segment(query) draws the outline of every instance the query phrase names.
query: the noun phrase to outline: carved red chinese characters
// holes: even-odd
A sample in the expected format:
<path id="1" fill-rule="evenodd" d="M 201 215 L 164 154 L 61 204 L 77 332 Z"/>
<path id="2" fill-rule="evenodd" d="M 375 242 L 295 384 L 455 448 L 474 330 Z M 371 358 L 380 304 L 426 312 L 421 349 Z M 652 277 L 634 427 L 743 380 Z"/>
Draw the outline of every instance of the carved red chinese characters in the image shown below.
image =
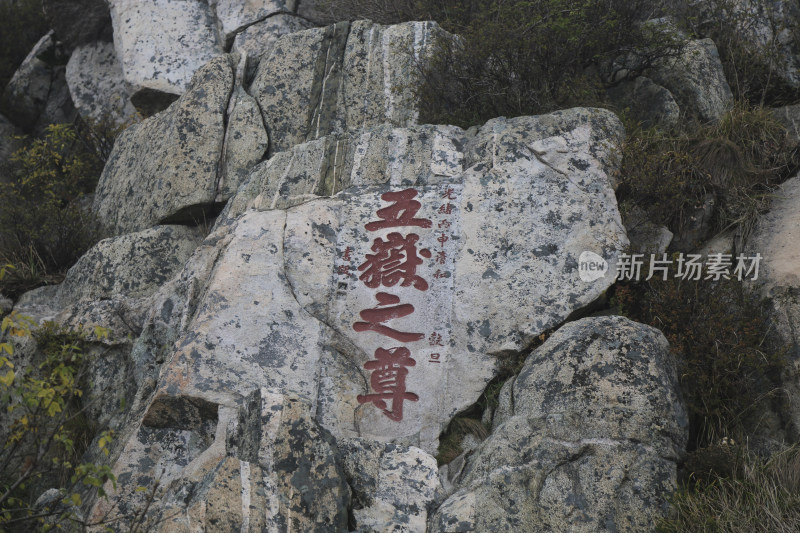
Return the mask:
<path id="1" fill-rule="evenodd" d="M 372 254 L 366 254 L 366 260 L 357 268 L 361 273 L 358 279 L 371 289 L 382 287 L 411 288 L 425 292 L 429 287 L 428 282 L 416 271 L 424 262 L 422 258 L 432 258 L 432 252 L 426 248 L 418 249 L 419 235 L 415 233 L 403 234 L 395 230 L 382 238 L 375 238 L 371 247 Z M 417 401 L 419 396 L 406 390 L 407 367 L 416 366 L 409 349 L 403 346 L 397 346 L 390 348 L 378 348 L 375 352 L 375 359 L 365 362 L 364 368 L 372 371 L 369 382 L 374 393 L 357 396 L 358 403 L 372 403 L 393 421 L 402 422 L 404 400 Z M 425 339 L 425 333 L 406 332 L 390 327 L 386 322 L 408 316 L 414 312 L 414 305 L 402 302 L 399 296 L 386 292 L 377 292 L 375 296 L 378 303 L 376 307 L 359 311 L 362 321 L 354 322 L 352 327 L 357 332 L 374 332 L 402 343 L 410 343 Z M 383 193 L 381 199 L 392 204 L 376 211 L 380 220 L 368 222 L 364 227 L 368 231 L 405 227 L 432 228 L 432 220 L 415 217 L 422 206 L 416 198 L 419 192 L 414 189 Z"/>
<path id="2" fill-rule="evenodd" d="M 362 403 L 370 402 L 383 411 L 386 416 L 395 421 L 401 421 L 403 417 L 403 400 L 418 401 L 418 395 L 406 391 L 405 379 L 408 372 L 407 367 L 416 365 L 416 361 L 410 357 L 410 351 L 404 347 L 396 347 L 388 349 L 378 348 L 375 352 L 375 359 L 365 362 L 364 368 L 372 371 L 370 382 L 371 387 L 375 393 L 357 396 L 357 402 Z M 391 401 L 391 408 L 387 406 L 387 401 Z"/>

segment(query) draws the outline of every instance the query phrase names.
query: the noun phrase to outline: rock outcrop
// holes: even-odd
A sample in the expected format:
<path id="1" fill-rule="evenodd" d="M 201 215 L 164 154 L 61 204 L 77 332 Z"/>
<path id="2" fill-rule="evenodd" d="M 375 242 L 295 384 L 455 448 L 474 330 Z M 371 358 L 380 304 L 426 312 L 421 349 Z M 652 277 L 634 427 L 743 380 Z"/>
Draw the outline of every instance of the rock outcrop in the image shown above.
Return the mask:
<path id="1" fill-rule="evenodd" d="M 662 61 L 650 74 L 653 81 L 669 90 L 677 102 L 682 114 L 687 117 L 697 119 L 702 122 L 717 123 L 733 104 L 733 95 L 724 74 L 721 62 L 715 43 L 707 38 L 688 42 L 680 57 Z"/>
<path id="2" fill-rule="evenodd" d="M 141 471 L 144 464 L 172 464 L 174 483 L 190 474 L 183 471 L 214 447 L 214 465 L 235 454 L 231 447 L 216 449 L 232 435 L 219 422 L 192 459 L 180 460 L 149 445 L 156 437 L 135 428 L 175 402 L 189 401 L 205 410 L 239 409 L 248 390 L 242 384 L 294 394 L 308 404 L 315 422 L 337 439 L 361 438 L 418 447 L 435 454 L 439 434 L 455 414 L 475 402 L 497 371 L 495 356 L 524 349 L 534 338 L 598 298 L 613 281 L 616 257 L 627 244 L 612 190 L 622 132 L 618 119 L 604 110 L 575 109 L 537 117 L 492 120 L 472 136 L 455 127 L 421 126 L 410 128 L 378 127 L 341 140 L 330 137 L 302 144 L 255 167 L 247 183 L 241 186 L 211 233 L 176 278 L 156 294 L 142 334 L 133 349 L 139 381 L 153 392 L 141 397 L 142 415 L 129 425 L 117 475 L 158 476 L 153 470 Z M 374 369 L 381 357 L 398 357 L 406 371 L 404 395 L 380 400 Z M 369 265 L 389 243 L 409 261 L 397 282 L 373 272 Z M 610 274 L 591 283 L 582 281 L 577 272 L 579 254 L 588 249 L 609 260 Z M 391 523 L 405 512 L 399 503 L 380 498 L 367 505 L 360 519 L 365 524 Z M 431 512 L 432 490 L 423 498 Z M 122 213 L 128 200 L 117 200 Z M 413 519 L 423 523 L 428 511 Z"/>
<path id="3" fill-rule="evenodd" d="M 149 531 L 367 531 L 650 530 L 665 510 L 665 495 L 675 488 L 676 465 L 686 444 L 686 421 L 666 341 L 655 329 L 615 316 L 572 321 L 605 296 L 629 242 L 615 199 L 624 129 L 613 112 L 578 107 L 538 116 L 496 118 L 466 131 L 455 126 L 421 124 L 413 85 L 438 43 L 456 38 L 429 21 L 387 25 L 355 20 L 317 28 L 296 13 L 313 10 L 309 3 L 290 0 L 109 0 L 114 45 L 98 34 L 104 11 L 92 3 L 86 29 L 64 38 L 73 49 L 65 79 L 81 116 L 126 122 L 137 113 L 150 116 L 121 133 L 99 181 L 92 208 L 113 236 L 97 244 L 68 272 L 62 284 L 29 292 L 16 303 L 17 311 L 70 326 L 103 326 L 112 336 L 90 338 L 91 350 L 104 351 L 92 370 L 90 416 L 116 432 L 109 459 L 118 483 L 106 485 L 110 500 L 90 501 L 80 511 L 88 517 L 118 516 L 125 522 L 149 505 L 143 487 L 161 486 L 140 525 Z M 712 42 L 694 41 L 685 57 L 625 89 L 659 106 L 649 119 L 669 127 L 680 113 L 717 121 L 731 101 Z M 456 416 L 475 405 L 509 356 L 520 357 L 555 330 L 504 388 L 491 435 L 462 454 L 458 468 L 438 470 L 435 457 L 441 434 Z M 32 128 L 53 99 L 54 71 L 40 56 L 56 46 L 52 33 L 38 44 L 8 89 Z M 671 238 L 657 227 L 654 235 L 637 236 L 638 244 L 663 251 Z M 579 275 L 580 259 L 589 252 L 603 265 L 591 281 Z"/>

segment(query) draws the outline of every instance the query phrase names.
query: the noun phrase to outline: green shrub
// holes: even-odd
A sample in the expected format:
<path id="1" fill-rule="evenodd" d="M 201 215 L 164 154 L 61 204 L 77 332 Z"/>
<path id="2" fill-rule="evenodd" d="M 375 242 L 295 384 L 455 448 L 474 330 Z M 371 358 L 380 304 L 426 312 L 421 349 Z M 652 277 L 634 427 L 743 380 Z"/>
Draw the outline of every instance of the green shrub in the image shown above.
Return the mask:
<path id="1" fill-rule="evenodd" d="M 43 11 L 41 0 L 5 0 L 0 2 L 0 94 L 1 94 L 17 69 L 34 45 L 48 30 Z"/>
<path id="2" fill-rule="evenodd" d="M 696 452 L 690 459 L 692 465 L 700 467 L 700 476 L 683 487 L 671 497 L 672 514 L 658 524 L 657 531 L 664 533 L 699 533 L 706 532 L 749 533 L 759 531 L 786 533 L 800 531 L 800 448 L 796 445 L 783 450 L 766 460 L 751 452 L 745 447 L 727 441 Z"/>
<path id="3" fill-rule="evenodd" d="M 0 452 L 0 531 L 14 531 L 38 529 L 47 530 L 56 525 L 79 521 L 74 508 L 80 507 L 87 492 L 105 496 L 103 486 L 107 481 L 116 482 L 109 466 L 81 462 L 81 458 L 98 431 L 84 416 L 83 393 L 86 383 L 90 361 L 86 353 L 87 332 L 70 330 L 50 323 L 37 328 L 29 319 L 13 313 L 3 319 L 0 334 L 6 340 L 0 344 L 0 406 L 6 417 L 2 431 L 4 444 Z M 32 336 L 37 344 L 40 361 L 21 365 L 19 358 L 15 358 L 15 339 Z M 34 503 L 39 495 L 49 487 L 59 487 L 60 497 L 53 508 L 35 508 Z M 107 454 L 112 435 L 110 431 L 99 433 L 98 446 Z M 94 335 L 100 337 L 108 335 L 103 329 L 95 328 Z"/>
<path id="4" fill-rule="evenodd" d="M 11 178 L 8 182 L 0 183 L 0 205 L 4 206 L 0 213 L 0 263 L 10 263 L 16 268 L 0 285 L 0 291 L 12 297 L 43 283 L 56 281 L 85 251 L 103 236 L 100 225 L 90 212 L 89 196 L 94 190 L 117 132 L 108 126 L 96 126 L 60 124 L 49 126 L 42 138 L 31 140 L 23 147 L 13 154 L 4 172 Z"/>

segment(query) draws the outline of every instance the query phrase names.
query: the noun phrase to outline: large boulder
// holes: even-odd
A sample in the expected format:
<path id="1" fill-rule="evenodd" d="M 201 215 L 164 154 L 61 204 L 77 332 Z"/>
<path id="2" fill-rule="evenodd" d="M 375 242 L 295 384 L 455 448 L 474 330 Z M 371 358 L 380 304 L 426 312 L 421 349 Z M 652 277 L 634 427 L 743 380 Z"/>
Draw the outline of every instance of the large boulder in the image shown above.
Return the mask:
<path id="1" fill-rule="evenodd" d="M 54 30 L 56 38 L 71 50 L 78 46 L 95 40 L 105 34 L 110 35 L 111 25 L 111 18 L 107 0 L 42 0 L 42 7 L 49 27 Z"/>
<path id="2" fill-rule="evenodd" d="M 232 451 L 229 413 L 241 410 L 253 388 L 278 390 L 307 404 L 314 422 L 343 444 L 353 438 L 399 445 L 421 468 L 381 447 L 387 477 L 380 496 L 367 501 L 361 491 L 356 519 L 368 530 L 408 520 L 422 524 L 441 495 L 431 473 L 439 435 L 455 414 L 475 403 L 499 370 L 499 357 L 525 350 L 537 337 L 598 299 L 613 282 L 617 258 L 627 244 L 612 188 L 623 130 L 616 116 L 604 110 L 574 109 L 542 116 L 492 120 L 473 134 L 448 126 L 376 127 L 349 138 L 328 137 L 301 145 L 258 166 L 181 271 L 151 297 L 151 307 L 131 354 L 139 387 L 135 411 L 123 432 L 115 472 L 126 481 L 122 493 L 158 476 L 166 483 L 204 479 L 228 457 L 253 464 L 251 451 L 261 447 L 253 432 L 237 433 L 236 452 Z M 607 261 L 606 274 L 586 282 L 578 273 L 580 256 L 588 251 Z M 401 498 L 391 498 L 396 474 L 420 481 Z M 365 479 L 376 474 L 346 467 L 348 479 Z M 384 254 L 392 258 L 384 267 L 375 262 Z M 381 462 L 366 444 L 364 455 Z M 271 472 L 260 459 L 261 472 Z"/>
<path id="3" fill-rule="evenodd" d="M 133 89 L 124 79 L 123 73 L 112 43 L 103 41 L 95 41 L 78 46 L 73 52 L 66 66 L 66 81 L 74 104 L 81 116 L 92 121 L 108 120 L 117 125 L 123 125 L 134 120 L 137 112 L 130 99 Z"/>
<path id="4" fill-rule="evenodd" d="M 65 68 L 61 62 L 63 51 L 57 46 L 52 30 L 39 40 L 17 70 L 3 93 L 3 103 L 8 112 L 8 117 L 18 126 L 28 132 L 40 132 L 47 124 L 71 122 L 77 114 L 71 100 L 65 77 Z"/>
<path id="5" fill-rule="evenodd" d="M 295 145 L 334 133 L 341 133 L 384 123 L 403 126 L 417 123 L 418 107 L 411 90 L 418 79 L 418 67 L 435 48 L 437 40 L 453 38 L 433 22 L 411 22 L 385 27 L 365 20 L 352 23 L 345 22 L 322 28 L 316 28 L 281 36 L 260 62 L 250 92 L 257 99 L 270 135 L 272 153 L 284 151 Z"/>
<path id="6" fill-rule="evenodd" d="M 496 420 L 497 428 L 473 453 L 457 481 L 459 488 L 435 513 L 430 532 L 471 531 L 579 531 L 654 531 L 656 520 L 670 509 L 666 499 L 676 486 L 677 463 L 686 444 L 688 421 L 677 388 L 677 374 L 666 339 L 657 330 L 621 317 L 586 318 L 563 326 L 531 354 L 511 387 L 503 388 L 509 410 Z"/>
<path id="7" fill-rule="evenodd" d="M 668 89 L 678 103 L 683 116 L 697 119 L 702 122 L 716 123 L 733 106 L 733 95 L 724 75 L 723 69 L 716 46 L 710 38 L 689 41 L 679 57 L 662 60 L 649 75 L 654 82 Z"/>
<path id="8" fill-rule="evenodd" d="M 224 214 L 212 238 L 224 244 L 190 322 L 176 343 L 176 352 L 160 376 L 163 393 L 198 395 L 219 403 L 236 401 L 234 382 L 242 379 L 308 396 L 324 425 L 337 435 L 393 438 L 433 452 L 441 429 L 454 414 L 474 402 L 495 372 L 495 355 L 521 350 L 540 334 L 599 297 L 612 282 L 617 253 L 628 243 L 619 219 L 609 176 L 612 147 L 619 142 L 619 122 L 607 111 L 577 109 L 545 116 L 490 121 L 468 144 L 458 128 L 378 129 L 365 135 L 363 149 L 341 150 L 359 158 L 359 167 L 343 162 L 338 183 L 333 177 L 337 165 L 329 166 L 331 190 L 346 189 L 332 198 L 312 200 L 320 191 L 319 155 L 277 169 L 287 187 L 258 183 L 270 192 L 251 201 L 259 210 Z M 393 419 L 382 410 L 358 401 L 367 374 L 361 369 L 386 342 L 385 336 L 359 330 L 364 310 L 383 306 L 364 263 L 382 240 L 399 238 L 397 231 L 364 229 L 379 211 L 405 198 L 421 208 L 412 226 L 422 256 L 415 257 L 426 280 L 407 281 L 392 290 L 416 315 L 399 322 L 403 332 L 414 332 L 416 368 L 409 368 L 409 388 L 419 400 L 399 405 Z M 611 263 L 605 276 L 591 282 L 582 281 L 577 272 L 580 255 L 591 250 Z M 387 138 L 396 149 L 388 162 L 381 149 Z M 256 192 L 244 186 L 242 194 L 251 196 Z M 368 145 L 370 133 L 378 149 Z M 338 377 L 319 380 L 318 375 Z"/>
<path id="9" fill-rule="evenodd" d="M 202 0 L 109 0 L 116 52 L 121 62 L 125 80 L 133 86 L 133 101 L 146 115 L 162 107 L 171 100 L 170 95 L 180 95 L 186 90 L 193 75 L 198 69 L 213 58 L 223 53 L 223 48 L 218 39 L 215 20 L 209 2 Z"/>
<path id="10" fill-rule="evenodd" d="M 227 56 L 221 56 L 211 61 L 197 72 L 190 87 L 182 97 L 165 111 L 125 130 L 117 140 L 98 183 L 93 208 L 102 222 L 117 234 L 145 229 L 155 224 L 177 222 L 200 223 L 216 201 L 221 157 L 224 143 L 226 114 L 234 83 L 233 61 Z"/>

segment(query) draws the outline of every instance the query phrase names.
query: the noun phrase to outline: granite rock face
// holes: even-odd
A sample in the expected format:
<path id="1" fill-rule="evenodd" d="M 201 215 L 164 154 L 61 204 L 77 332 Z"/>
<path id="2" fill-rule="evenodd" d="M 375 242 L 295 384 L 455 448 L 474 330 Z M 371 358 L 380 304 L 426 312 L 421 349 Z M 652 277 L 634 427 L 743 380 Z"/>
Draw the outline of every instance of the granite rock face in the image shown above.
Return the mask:
<path id="1" fill-rule="evenodd" d="M 122 65 L 125 80 L 132 85 L 134 92 L 134 102 L 147 99 L 149 93 L 182 94 L 197 70 L 213 58 L 222 54 L 224 50 L 217 37 L 215 20 L 208 2 L 201 0 L 109 0 L 112 21 L 115 49 Z"/>
<path id="2" fill-rule="evenodd" d="M 222 418 L 200 438 L 182 433 L 178 441 L 195 443 L 190 457 L 179 458 L 141 430 L 177 403 L 188 402 L 201 413 L 239 411 L 255 387 L 291 394 L 307 405 L 314 421 L 342 445 L 350 439 L 385 443 L 378 460 L 371 444 L 362 446 L 380 465 L 376 491 L 369 500 L 362 490 L 356 520 L 366 529 L 398 526 L 402 531 L 420 531 L 442 496 L 432 459 L 440 434 L 455 414 L 474 403 L 497 371 L 497 356 L 522 350 L 536 337 L 595 300 L 614 282 L 612 274 L 588 283 L 577 274 L 579 255 L 588 249 L 607 259 L 613 274 L 616 259 L 627 244 L 612 189 L 618 162 L 615 154 L 623 133 L 618 119 L 604 110 L 573 109 L 542 116 L 492 120 L 471 136 L 457 128 L 440 126 L 376 127 L 347 138 L 328 137 L 300 145 L 257 166 L 180 273 L 151 297 L 150 311 L 132 351 L 138 382 L 149 384 L 141 397 L 141 416 L 132 418 L 116 469 L 119 476 L 156 477 L 153 465 L 170 465 L 165 480 L 208 479 L 204 465 L 220 465 L 226 456 L 254 462 L 231 448 L 230 430 L 222 453 Z M 389 390 L 382 378 L 382 368 L 400 369 Z M 394 497 L 397 477 L 419 479 Z M 377 475 L 356 470 L 351 461 L 345 470 L 351 480 Z M 252 438 L 240 437 L 236 449 L 254 447 Z"/>
<path id="3" fill-rule="evenodd" d="M 81 116 L 93 121 L 108 119 L 119 126 L 128 123 L 136 118 L 136 111 L 130 99 L 133 89 L 125 80 L 112 43 L 101 41 L 96 41 L 78 46 L 73 52 L 66 67 L 66 79 L 72 100 Z"/>
<path id="4" fill-rule="evenodd" d="M 295 145 L 335 133 L 341 133 L 384 123 L 402 126 L 416 123 L 418 114 L 411 92 L 417 70 L 416 62 L 423 61 L 438 39 L 453 38 L 432 22 L 411 22 L 390 26 L 381 26 L 365 20 L 352 23 L 345 22 L 322 28 L 316 28 L 282 36 L 261 59 L 251 89 L 251 94 L 257 99 L 271 138 L 271 153 L 283 152 Z"/>
<path id="5" fill-rule="evenodd" d="M 227 56 L 221 56 L 210 62 L 197 72 L 189 89 L 179 100 L 163 112 L 125 130 L 117 140 L 98 183 L 93 208 L 103 223 L 116 234 L 141 230 L 158 223 L 202 221 L 206 207 L 216 202 L 221 157 L 225 136 L 225 118 L 234 84 L 233 61 Z"/>
<path id="6" fill-rule="evenodd" d="M 431 531 L 653 531 L 656 519 L 669 509 L 665 498 L 676 487 L 676 465 L 688 438 L 688 420 L 677 392 L 677 374 L 670 357 L 667 342 L 658 330 L 618 317 L 586 318 L 563 326 L 530 356 L 511 387 L 503 388 L 511 409 L 497 420 L 494 432 L 469 458 L 458 482 L 459 489 L 442 504 L 433 517 Z"/>
<path id="7" fill-rule="evenodd" d="M 800 435 L 800 334 L 796 328 L 800 320 L 800 251 L 797 245 L 800 229 L 800 177 L 795 177 L 782 184 L 776 192 L 769 212 L 762 216 L 748 242 L 745 255 L 751 257 L 759 253 L 762 257 L 759 263 L 758 278 L 751 282 L 752 287 L 760 292 L 761 296 L 768 298 L 772 309 L 773 323 L 780 339 L 789 349 L 789 368 L 783 379 L 786 405 L 782 413 L 787 426 L 788 438 L 793 439 Z"/>

